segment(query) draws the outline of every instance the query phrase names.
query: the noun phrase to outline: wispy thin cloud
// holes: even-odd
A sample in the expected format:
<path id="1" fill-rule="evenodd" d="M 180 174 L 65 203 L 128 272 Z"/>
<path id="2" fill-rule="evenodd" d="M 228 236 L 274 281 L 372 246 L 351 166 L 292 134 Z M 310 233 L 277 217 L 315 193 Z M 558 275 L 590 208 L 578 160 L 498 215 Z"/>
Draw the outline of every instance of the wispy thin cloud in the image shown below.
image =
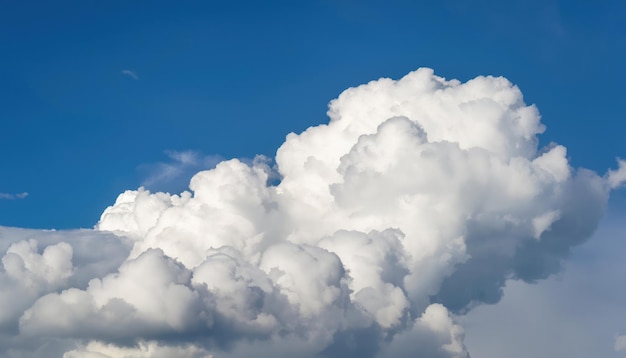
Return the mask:
<path id="1" fill-rule="evenodd" d="M 0 200 L 9 200 L 22 199 L 26 198 L 29 194 L 28 192 L 16 193 L 18 194 L 4 193 L 0 192 Z"/>
<path id="2" fill-rule="evenodd" d="M 218 155 L 204 155 L 199 152 L 191 150 L 179 151 L 169 150 L 164 152 L 168 157 L 169 161 L 157 163 L 141 165 L 139 169 L 144 172 L 146 176 L 141 185 L 150 189 L 160 188 L 161 189 L 177 186 L 186 186 L 189 180 L 197 171 L 214 168 L 223 158 Z"/>
<path id="3" fill-rule="evenodd" d="M 617 336 L 615 339 L 615 341 L 614 348 L 616 352 L 626 351 L 626 335 L 621 335 L 623 336 Z"/>
<path id="4" fill-rule="evenodd" d="M 139 78 L 136 72 L 126 69 L 124 70 L 122 70 L 121 73 L 130 77 L 134 79 L 134 80 L 138 80 Z"/>

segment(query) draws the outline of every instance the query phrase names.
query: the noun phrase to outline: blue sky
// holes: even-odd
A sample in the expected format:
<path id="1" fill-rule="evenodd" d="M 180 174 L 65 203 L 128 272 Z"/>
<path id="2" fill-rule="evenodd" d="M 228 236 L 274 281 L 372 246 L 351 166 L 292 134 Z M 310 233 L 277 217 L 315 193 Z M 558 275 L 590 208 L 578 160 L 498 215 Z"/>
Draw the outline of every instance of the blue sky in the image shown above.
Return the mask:
<path id="1" fill-rule="evenodd" d="M 615 165 L 615 156 L 626 156 L 624 129 L 626 64 L 626 5 L 621 0 L 594 3 L 563 1 L 431 1 L 363 1 L 268 2 L 74 1 L 53 2 L 8 0 L 0 4 L 0 99 L 0 169 L 0 192 L 11 195 L 28 192 L 24 199 L 0 200 L 0 225 L 40 228 L 93 227 L 105 207 L 123 190 L 138 188 L 159 164 L 171 161 L 165 151 L 194 151 L 209 156 L 253 158 L 257 153 L 272 157 L 288 132 L 297 132 L 326 121 L 327 103 L 344 89 L 381 77 L 397 78 L 421 66 L 432 67 L 439 76 L 464 80 L 488 74 L 505 76 L 522 89 L 527 103 L 536 103 L 548 130 L 540 138 L 545 143 L 553 141 L 566 145 L 573 164 L 602 172 Z M 152 189 L 179 191 L 185 188 L 185 177 Z"/>

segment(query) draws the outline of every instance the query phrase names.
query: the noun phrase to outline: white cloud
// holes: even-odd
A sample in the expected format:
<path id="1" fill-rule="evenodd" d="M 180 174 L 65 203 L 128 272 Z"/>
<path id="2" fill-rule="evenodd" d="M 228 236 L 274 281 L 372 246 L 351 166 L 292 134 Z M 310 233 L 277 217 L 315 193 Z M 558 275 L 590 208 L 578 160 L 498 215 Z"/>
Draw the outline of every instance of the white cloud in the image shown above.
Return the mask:
<path id="1" fill-rule="evenodd" d="M 623 336 L 617 336 L 615 339 L 615 341 L 614 348 L 616 352 L 626 351 L 626 335 L 621 335 Z"/>
<path id="2" fill-rule="evenodd" d="M 84 287 L 91 278 L 103 276 L 117 269 L 128 254 L 129 248 L 123 240 L 109 233 L 90 230 L 45 231 L 0 227 L 0 252 L 2 256 L 2 265 L 0 269 L 0 334 L 0 355 L 8 357 L 38 357 L 61 356 L 68 344 L 72 346 L 72 342 L 55 341 L 45 338 L 29 337 L 18 333 L 18 320 L 41 296 L 72 287 Z"/>
<path id="3" fill-rule="evenodd" d="M 58 293 L 52 293 L 42 297 L 25 311 L 19 322 L 20 331 L 27 335 L 38 335 L 58 337 L 70 337 L 88 334 L 115 340 L 130 336 L 148 336 L 166 333 L 174 333 L 195 328 L 211 318 L 203 313 L 199 296 L 190 287 L 191 273 L 172 259 L 164 256 L 160 250 L 148 250 L 135 259 L 127 261 L 119 267 L 119 272 L 110 274 L 101 279 L 95 278 L 91 280 L 85 290 L 71 288 Z"/>
<path id="4" fill-rule="evenodd" d="M 65 353 L 62 358 L 117 358 L 122 357 L 145 358 L 169 358 L 173 357 L 180 358 L 212 358 L 213 356 L 201 348 L 193 345 L 177 346 L 170 347 L 161 345 L 155 341 L 142 341 L 138 343 L 137 347 L 121 347 L 96 341 L 92 341 L 86 345 Z"/>
<path id="5" fill-rule="evenodd" d="M 411 329 L 401 333 L 387 346 L 380 352 L 379 357 L 404 357 L 411 356 L 416 352 L 421 352 L 420 356 L 436 358 L 469 358 L 469 355 L 463 343 L 464 335 L 464 331 L 462 327 L 455 323 L 449 314 L 448 310 L 442 304 L 434 304 L 427 307 L 422 316 L 417 320 Z"/>
<path id="6" fill-rule="evenodd" d="M 22 312 L 26 309 L 41 295 L 66 286 L 68 279 L 71 275 L 73 269 L 71 260 L 73 253 L 72 247 L 65 242 L 47 246 L 41 254 L 37 253 L 38 244 L 35 239 L 16 242 L 10 245 L 1 260 L 3 269 L 0 273 L 0 284 L 2 288 L 0 292 L 0 302 L 3 308 L 0 314 L 0 326 L 11 326 L 17 319 Z"/>
<path id="7" fill-rule="evenodd" d="M 65 264 L 46 276 L 63 283 L 36 294 L 11 317 L 19 339 L 64 341 L 66 356 L 87 355 L 106 356 L 117 349 L 141 356 L 154 347 L 227 357 L 264 356 L 358 356 L 362 357 L 415 355 L 433 357 L 467 357 L 463 329 L 454 318 L 479 304 L 499 302 L 506 280 L 534 282 L 558 272 L 570 249 L 588 239 L 604 213 L 613 178 L 569 167 L 564 146 L 554 145 L 538 150 L 536 136 L 544 131 L 536 107 L 525 105 L 520 90 L 503 78 L 479 77 L 465 83 L 436 77 L 430 69 L 420 69 L 396 81 L 384 78 L 343 92 L 329 107 L 330 122 L 287 137 L 276 156 L 276 168 L 271 168 L 267 160 L 225 160 L 192 176 L 188 190 L 177 195 L 141 189 L 122 192 L 113 205 L 104 211 L 95 230 L 115 233 L 121 246 L 133 246 L 109 270 L 84 270 L 85 246 L 73 247 L 75 258 L 69 261 L 65 245 L 54 250 L 66 253 L 48 255 Z M 156 166 L 154 182 L 176 178 L 181 172 L 207 163 L 195 152 L 169 152 L 172 163 Z M 91 252 L 97 263 L 108 261 L 110 252 Z M 33 262 L 46 261 L 37 255 Z"/>
<path id="8" fill-rule="evenodd" d="M 608 182 L 611 188 L 617 188 L 623 185 L 626 181 L 626 160 L 618 159 L 618 170 L 609 170 L 606 176 Z"/>
<path id="9" fill-rule="evenodd" d="M 23 199 L 27 197 L 29 194 L 28 192 L 24 192 L 15 194 L 7 193 L 1 193 L 0 191 L 0 200 L 4 199 L 7 200 Z"/>
<path id="10" fill-rule="evenodd" d="M 121 71 L 122 74 L 130 77 L 135 80 L 138 80 L 139 78 L 136 72 L 126 69 Z"/>

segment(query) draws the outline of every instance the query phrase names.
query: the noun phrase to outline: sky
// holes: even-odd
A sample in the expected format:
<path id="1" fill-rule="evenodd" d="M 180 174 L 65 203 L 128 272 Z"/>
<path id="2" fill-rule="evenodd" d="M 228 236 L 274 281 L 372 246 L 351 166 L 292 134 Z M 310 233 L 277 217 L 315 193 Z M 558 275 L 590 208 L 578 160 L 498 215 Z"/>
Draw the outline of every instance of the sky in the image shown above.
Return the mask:
<path id="1" fill-rule="evenodd" d="M 28 297 L 0 319 L 0 342 L 15 342 L 3 353 L 25 358 L 65 353 L 64 358 L 124 354 L 153 357 L 161 355 L 235 357 L 257 350 L 271 356 L 289 349 L 311 355 L 400 356 L 411 350 L 435 357 L 513 357 L 531 346 L 536 357 L 626 356 L 626 277 L 619 273 L 624 257 L 626 191 L 617 158 L 626 158 L 626 67 L 626 4 L 621 1 L 402 1 L 228 2 L 206 1 L 7 1 L 0 3 L 0 205 L 1 303 Z M 122 294 L 125 289 L 141 297 L 160 296 L 187 302 L 160 321 L 161 308 Z M 44 308 L 70 309 L 83 301 L 85 309 L 68 320 L 61 336 Z M 136 279 L 153 270 L 163 278 L 141 291 Z M 310 274 L 289 256 L 317 263 L 321 269 Z M 105 321 L 127 309 L 135 310 L 128 322 Z M 115 325 L 124 325 L 128 340 L 115 335 Z M 347 317 L 345 321 L 317 314 L 320 310 Z M 99 254 L 89 253 L 94 241 L 103 242 Z M 366 260 L 350 254 L 357 249 L 367 253 Z M 84 327 L 87 337 L 67 327 Z"/>
<path id="2" fill-rule="evenodd" d="M 327 103 L 344 89 L 382 77 L 398 78 L 419 67 L 431 67 L 442 77 L 466 80 L 479 75 L 504 76 L 521 88 L 527 102 L 537 104 L 548 130 L 540 140 L 566 144 L 574 164 L 603 172 L 626 150 L 622 137 L 626 70 L 623 65 L 625 59 L 624 2 L 608 1 L 591 6 L 583 2 L 515 1 L 504 5 L 494 1 L 390 2 L 320 1 L 297 4 L 290 2 L 187 2 L 183 5 L 167 1 L 71 1 L 60 3 L 24 1 L 4 1 L 0 12 L 1 86 L 1 164 L 0 192 L 7 194 L 29 193 L 24 200 L 0 200 L 0 225 L 40 228 L 90 228 L 96 223 L 103 208 L 112 203 L 119 192 L 140 186 L 158 163 L 170 162 L 167 151 L 196 151 L 206 156 L 252 158 L 259 153 L 272 158 L 286 135 L 326 121 Z M 173 191 L 184 190 L 188 177 L 174 184 L 154 188 Z"/>

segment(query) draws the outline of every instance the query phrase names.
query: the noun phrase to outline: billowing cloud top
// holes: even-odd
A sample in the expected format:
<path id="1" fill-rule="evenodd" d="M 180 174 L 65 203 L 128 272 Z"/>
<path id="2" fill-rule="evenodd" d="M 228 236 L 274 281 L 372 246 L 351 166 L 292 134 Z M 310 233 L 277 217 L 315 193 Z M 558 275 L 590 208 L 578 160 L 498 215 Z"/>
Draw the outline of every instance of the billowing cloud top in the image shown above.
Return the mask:
<path id="1" fill-rule="evenodd" d="M 121 194 L 103 214 L 94 232 L 54 233 L 58 239 L 51 241 L 41 233 L 3 229 L 4 269 L 0 274 L 0 301 L 4 303 L 0 319 L 5 355 L 43 357 L 53 351 L 70 357 L 246 357 L 250 356 L 399 357 L 467 357 L 462 329 L 454 320 L 454 314 L 462 314 L 477 304 L 498 302 L 505 279 L 540 280 L 558 271 L 570 248 L 590 237 L 604 211 L 610 190 L 624 182 L 623 167 L 602 177 L 593 172 L 569 167 L 565 147 L 554 144 L 539 150 L 537 136 L 544 131 L 537 109 L 524 103 L 521 91 L 504 78 L 479 77 L 464 83 L 435 76 L 432 70 L 422 68 L 398 80 L 382 79 L 347 90 L 329 104 L 330 122 L 287 137 L 277 152 L 274 167 L 260 159 L 248 165 L 236 159 L 220 162 L 214 169 L 197 173 L 190 182 L 190 191 L 177 195 L 150 192 L 142 188 Z M 280 177 L 278 185 L 268 178 Z"/>

